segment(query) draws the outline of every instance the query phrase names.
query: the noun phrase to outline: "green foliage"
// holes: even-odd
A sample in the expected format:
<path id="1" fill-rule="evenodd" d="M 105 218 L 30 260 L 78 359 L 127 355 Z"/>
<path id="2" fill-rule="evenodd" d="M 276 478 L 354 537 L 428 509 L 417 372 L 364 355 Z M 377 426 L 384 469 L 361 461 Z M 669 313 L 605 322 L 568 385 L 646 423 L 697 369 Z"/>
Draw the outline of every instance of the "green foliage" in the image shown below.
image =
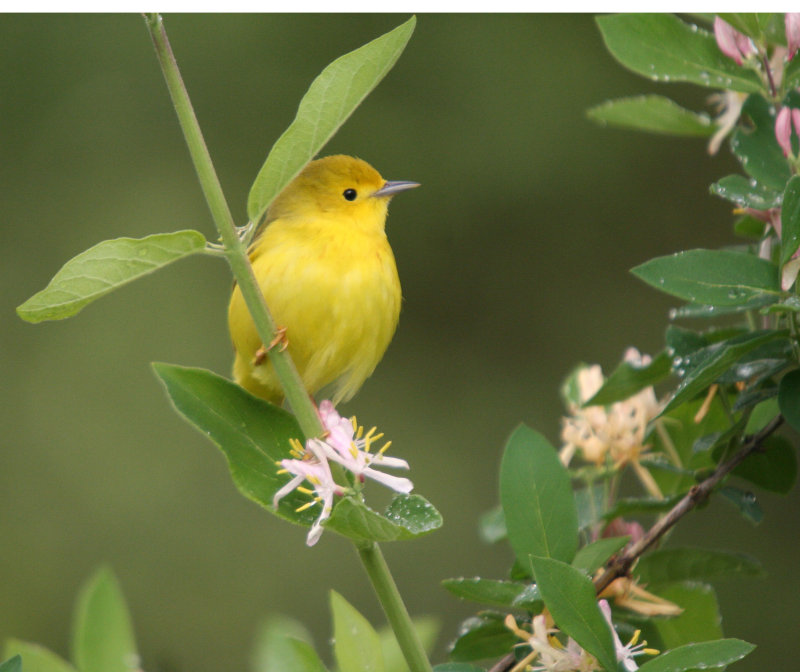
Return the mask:
<path id="1" fill-rule="evenodd" d="M 253 184 L 248 199 L 248 215 L 252 221 L 258 221 L 271 202 L 280 192 L 320 150 L 391 69 L 404 49 L 415 27 L 416 19 L 413 17 L 388 33 L 349 53 L 342 56 L 327 66 L 311 85 L 301 101 L 295 119 L 274 145 Z"/>
<path id="2" fill-rule="evenodd" d="M 738 639 L 722 639 L 711 641 L 684 645 L 663 653 L 653 660 L 647 662 L 639 668 L 640 672 L 680 672 L 696 669 L 707 669 L 713 667 L 728 665 L 745 657 L 756 647 L 752 644 Z"/>
<path id="3" fill-rule="evenodd" d="M 740 208 L 751 208 L 755 210 L 765 210 L 781 205 L 781 193 L 742 175 L 735 174 L 724 177 L 710 187 L 711 193 L 730 201 Z M 754 233 L 756 237 L 760 238 L 764 229 L 764 223 L 752 220 L 757 222 L 757 229 Z"/>
<path id="4" fill-rule="evenodd" d="M 754 72 L 738 67 L 720 52 L 712 34 L 689 25 L 672 15 L 660 14 L 624 14 L 598 17 L 597 21 L 607 47 L 611 53 L 622 65 L 639 74 L 658 81 L 683 81 L 710 87 L 753 93 L 761 91 L 761 82 Z"/>
<path id="5" fill-rule="evenodd" d="M 555 450 L 542 435 L 521 424 L 512 434 L 507 443 L 501 466 L 500 493 L 510 543 L 518 560 L 523 566 L 527 566 L 530 556 L 540 556 L 570 562 L 574 556 L 577 548 L 577 514 L 568 474 L 559 459 Z"/>
<path id="6" fill-rule="evenodd" d="M 800 176 L 795 175 L 788 182 L 784 191 L 781 212 L 781 223 L 782 225 L 780 266 L 785 265 L 797 251 L 800 244 Z"/>
<path id="7" fill-rule="evenodd" d="M 237 385 L 207 370 L 159 363 L 152 365 L 177 412 L 216 444 L 226 457 L 235 484 L 243 495 L 291 522 L 308 526 L 317 518 L 313 510 L 295 511 L 309 500 L 296 491 L 284 497 L 277 509 L 273 509 L 272 502 L 274 495 L 287 481 L 287 477 L 278 474 L 277 461 L 289 457 L 289 439 L 294 438 L 304 439 L 298 424 L 291 414 L 267 402 L 253 396 Z"/>
<path id="8" fill-rule="evenodd" d="M 592 108 L 586 112 L 590 119 L 607 125 L 679 136 L 702 137 L 710 136 L 715 130 L 715 126 L 707 115 L 694 113 L 681 107 L 673 101 L 663 96 L 649 95 L 612 100 Z"/>
<path id="9" fill-rule="evenodd" d="M 643 635 L 650 645 L 662 651 L 697 642 L 716 640 L 722 638 L 721 618 L 715 592 L 711 586 L 701 583 L 687 581 L 667 584 L 657 588 L 659 596 L 681 607 L 683 611 L 679 616 L 663 619 L 652 619 L 642 625 Z"/>
<path id="10" fill-rule="evenodd" d="M 378 632 L 386 672 L 410 672 L 407 664 L 394 634 L 389 627 L 383 627 Z M 425 651 L 429 652 L 433 650 L 438 635 L 441 628 L 439 620 L 433 617 L 423 617 L 413 618 L 413 625 Z"/>
<path id="11" fill-rule="evenodd" d="M 333 625 L 334 652 L 339 672 L 381 672 L 385 671 L 380 639 L 377 633 L 365 618 L 337 592 L 331 590 L 330 603 Z"/>
<path id="12" fill-rule="evenodd" d="M 491 606 L 510 608 L 514 607 L 517 599 L 526 592 L 527 585 L 520 582 L 485 579 L 477 578 L 465 578 L 449 579 L 442 581 L 442 586 L 455 596 L 465 600 L 469 600 Z"/>
<path id="13" fill-rule="evenodd" d="M 531 561 L 536 582 L 545 604 L 559 628 L 574 639 L 583 648 L 594 655 L 607 670 L 616 670 L 616 656 L 611 631 L 597 603 L 596 592 L 591 580 L 581 571 L 556 559 L 543 557 L 532 557 Z"/>
<path id="14" fill-rule="evenodd" d="M 666 548 L 654 551 L 643 556 L 637 565 L 635 572 L 638 579 L 644 584 L 654 585 L 686 580 L 699 581 L 713 581 L 723 579 L 743 577 L 754 578 L 762 578 L 766 575 L 759 561 L 746 555 L 719 550 L 688 548 Z"/>
<path id="15" fill-rule="evenodd" d="M 781 413 L 789 424 L 796 430 L 800 432 L 800 369 L 796 369 L 784 375 L 779 384 L 778 391 L 778 401 Z"/>
<path id="16" fill-rule="evenodd" d="M 606 405 L 626 399 L 643 389 L 656 384 L 670 375 L 672 371 L 672 364 L 670 355 L 662 351 L 649 364 L 640 366 L 628 361 L 622 361 L 606 380 L 600 390 L 584 403 L 583 406 Z"/>
<path id="17" fill-rule="evenodd" d="M 571 564 L 575 568 L 590 576 L 607 562 L 609 558 L 623 548 L 631 538 L 626 536 L 624 537 L 609 537 L 599 539 L 585 546 L 578 551 Z"/>
<path id="18" fill-rule="evenodd" d="M 504 624 L 502 616 L 494 613 L 484 612 L 478 616 L 470 619 L 462 625 L 458 638 L 450 649 L 450 658 L 457 662 L 470 662 L 502 657 L 511 650 L 519 641 L 516 637 Z"/>
<path id="19" fill-rule="evenodd" d="M 399 494 L 395 496 L 383 515 L 371 510 L 367 505 L 355 498 L 349 497 L 343 499 L 335 505 L 332 515 L 324 525 L 326 529 L 332 530 L 359 543 L 396 541 L 414 538 L 428 533 L 441 527 L 443 521 L 440 513 L 423 496 Z"/>
<path id="20" fill-rule="evenodd" d="M 775 111 L 773 106 L 760 95 L 752 95 L 747 98 L 742 109 L 742 115 L 751 120 L 747 127 L 741 126 L 735 131 L 731 139 L 731 149 L 741 163 L 744 170 L 762 186 L 782 192 L 791 176 L 791 171 L 775 138 Z"/>
<path id="21" fill-rule="evenodd" d="M 201 252 L 205 249 L 206 241 L 202 234 L 196 231 L 187 230 L 173 233 L 151 235 L 141 239 L 121 238 L 101 242 L 70 260 L 57 272 L 48 285 L 17 308 L 18 315 L 26 321 L 35 323 L 47 320 L 63 319 L 76 314 L 88 304 L 106 294 L 179 259 Z"/>
<path id="22" fill-rule="evenodd" d="M 287 670 L 302 672 L 322 672 L 326 669 L 315 652 L 308 633 L 303 625 L 293 619 L 276 615 L 266 620 L 258 630 L 252 656 L 252 672 L 280 672 Z"/>
<path id="23" fill-rule="evenodd" d="M 22 667 L 21 658 L 18 654 L 0 664 L 0 672 L 22 672 Z"/>
<path id="24" fill-rule="evenodd" d="M 76 605 L 73 623 L 72 644 L 73 659 L 80 672 L 129 672 L 137 663 L 138 657 L 130 615 L 123 595 L 116 579 L 110 569 L 101 567 L 87 582 L 80 591 Z"/>

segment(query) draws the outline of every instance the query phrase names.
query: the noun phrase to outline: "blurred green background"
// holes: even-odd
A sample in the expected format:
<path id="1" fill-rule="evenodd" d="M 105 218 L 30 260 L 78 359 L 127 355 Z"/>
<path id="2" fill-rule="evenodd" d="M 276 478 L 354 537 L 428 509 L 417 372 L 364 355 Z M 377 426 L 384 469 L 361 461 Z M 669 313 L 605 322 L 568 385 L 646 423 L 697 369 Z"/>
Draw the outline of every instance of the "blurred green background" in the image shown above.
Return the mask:
<path id="1" fill-rule="evenodd" d="M 206 367 L 227 376 L 231 358 L 224 313 L 232 279 L 224 262 L 201 257 L 183 261 L 92 305 L 74 319 L 35 326 L 19 321 L 13 308 L 42 287 L 66 260 L 100 240 L 194 227 L 213 237 L 213 229 L 141 18 L 134 15 L 0 16 L 0 200 L 3 212 L 2 321 L 3 438 L 0 453 L 0 635 L 36 640 L 67 656 L 72 601 L 80 584 L 101 561 L 114 567 L 130 602 L 145 670 L 160 671 L 245 670 L 256 625 L 266 613 L 283 612 L 307 622 L 326 658 L 330 631 L 326 590 L 334 587 L 376 623 L 384 621 L 350 545 L 329 533 L 310 551 L 304 545 L 305 530 L 288 526 L 237 494 L 218 450 L 174 414 L 148 364 L 155 360 Z M 585 119 L 585 109 L 610 97 L 657 90 L 699 110 L 708 92 L 678 85 L 658 86 L 626 72 L 606 53 L 592 17 L 584 15 L 424 15 L 397 66 L 325 149 L 364 157 L 390 179 L 415 179 L 424 187 L 394 201 L 388 225 L 405 297 L 399 330 L 382 364 L 345 411 L 383 429 L 410 464 L 416 487 L 442 510 L 446 527 L 423 540 L 383 549 L 412 612 L 444 615 L 437 660 L 472 605 L 455 601 L 438 586 L 441 579 L 459 575 L 503 577 L 511 559 L 506 546 L 486 547 L 477 539 L 476 518 L 497 502 L 497 471 L 503 443 L 517 422 L 527 422 L 557 441 L 561 408 L 557 386 L 581 359 L 611 369 L 629 344 L 651 353 L 661 348 L 669 300 L 636 281 L 627 270 L 650 257 L 692 247 L 713 247 L 732 242 L 730 207 L 707 193 L 710 182 L 738 169 L 729 156 L 708 157 L 702 140 L 679 140 L 599 128 Z M 235 217 L 243 224 L 248 187 L 272 143 L 290 122 L 305 88 L 328 62 L 399 24 L 406 15 L 166 15 L 166 26 Z M 760 645 L 737 670 L 783 669 L 800 655 L 796 633 L 798 524 L 796 493 L 787 498 L 764 496 L 765 521 L 753 528 L 720 501 L 687 518 L 674 536 L 675 543 L 720 546 L 757 555 L 771 574 L 766 580 L 718 585 L 726 633 Z"/>

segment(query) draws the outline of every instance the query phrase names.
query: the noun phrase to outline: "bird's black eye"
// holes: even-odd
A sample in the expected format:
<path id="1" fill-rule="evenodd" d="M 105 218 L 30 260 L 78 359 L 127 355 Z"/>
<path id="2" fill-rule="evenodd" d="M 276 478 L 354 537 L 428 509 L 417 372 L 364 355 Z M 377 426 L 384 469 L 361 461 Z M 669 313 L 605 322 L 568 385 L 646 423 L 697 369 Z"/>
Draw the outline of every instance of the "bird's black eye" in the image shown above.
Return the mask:
<path id="1" fill-rule="evenodd" d="M 346 189 L 343 193 L 344 198 L 349 201 L 353 201 L 357 198 L 357 193 L 355 189 L 349 188 L 350 189 Z"/>

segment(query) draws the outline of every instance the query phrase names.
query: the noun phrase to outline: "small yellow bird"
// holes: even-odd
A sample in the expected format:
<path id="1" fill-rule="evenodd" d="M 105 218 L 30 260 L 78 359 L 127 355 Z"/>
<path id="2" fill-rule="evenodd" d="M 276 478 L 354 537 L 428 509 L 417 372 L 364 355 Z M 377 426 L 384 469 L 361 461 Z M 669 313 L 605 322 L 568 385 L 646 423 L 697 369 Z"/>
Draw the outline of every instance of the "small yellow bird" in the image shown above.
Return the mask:
<path id="1" fill-rule="evenodd" d="M 350 399 L 372 373 L 395 333 L 400 311 L 401 290 L 394 257 L 384 231 L 389 201 L 394 194 L 419 185 L 412 181 L 385 181 L 371 165 L 359 159 L 340 154 L 312 161 L 275 199 L 249 250 L 250 261 L 267 304 L 288 345 L 288 350 L 308 391 L 313 394 L 330 383 L 336 382 L 333 404 Z M 236 353 L 233 369 L 234 380 L 252 393 L 275 403 L 282 403 L 283 392 L 237 285 L 233 290 L 228 313 L 229 329 Z"/>

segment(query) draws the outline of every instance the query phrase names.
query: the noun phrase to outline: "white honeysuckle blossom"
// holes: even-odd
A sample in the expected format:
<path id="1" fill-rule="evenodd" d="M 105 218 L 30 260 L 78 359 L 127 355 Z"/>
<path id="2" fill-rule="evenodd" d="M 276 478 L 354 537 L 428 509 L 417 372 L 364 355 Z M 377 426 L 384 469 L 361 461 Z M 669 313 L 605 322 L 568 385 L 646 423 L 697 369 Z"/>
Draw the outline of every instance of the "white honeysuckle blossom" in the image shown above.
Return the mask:
<path id="1" fill-rule="evenodd" d="M 505 618 L 505 626 L 531 648 L 531 653 L 521 660 L 512 668 L 511 672 L 597 672 L 604 669 L 593 655 L 586 651 L 570 637 L 565 647 L 555 636 L 559 629 L 547 627 L 547 618 L 544 613 L 533 617 L 531 624 L 532 633 L 520 628 L 511 614 Z M 646 642 L 637 644 L 640 633 L 638 629 L 627 645 L 623 645 L 613 626 L 610 608 L 606 600 L 599 600 L 599 607 L 612 632 L 617 660 L 627 672 L 635 672 L 639 669 L 634 657 L 641 655 L 658 655 L 658 650 L 646 648 Z"/>
<path id="2" fill-rule="evenodd" d="M 276 509 L 281 499 L 296 489 L 313 497 L 309 502 L 298 508 L 298 512 L 319 503 L 322 507 L 321 513 L 311 527 L 306 542 L 310 547 L 319 540 L 323 530 L 322 524 L 332 513 L 334 496 L 341 496 L 353 490 L 335 483 L 328 461 L 333 461 L 354 474 L 359 484 L 369 478 L 395 491 L 407 494 L 413 489 L 412 480 L 387 474 L 372 468 L 378 466 L 409 469 L 408 462 L 399 458 L 388 457 L 384 454 L 392 442 L 387 442 L 376 452 L 372 452 L 372 444 L 384 436 L 373 427 L 365 435 L 362 427 L 357 425 L 355 418 L 345 419 L 340 416 L 331 402 L 326 400 L 321 403 L 318 410 L 320 419 L 325 430 L 322 438 L 309 439 L 304 446 L 296 439 L 291 440 L 292 457 L 278 461 L 279 473 L 290 473 L 294 477 L 275 493 L 272 504 Z M 310 490 L 300 485 L 306 480 L 314 487 Z"/>

